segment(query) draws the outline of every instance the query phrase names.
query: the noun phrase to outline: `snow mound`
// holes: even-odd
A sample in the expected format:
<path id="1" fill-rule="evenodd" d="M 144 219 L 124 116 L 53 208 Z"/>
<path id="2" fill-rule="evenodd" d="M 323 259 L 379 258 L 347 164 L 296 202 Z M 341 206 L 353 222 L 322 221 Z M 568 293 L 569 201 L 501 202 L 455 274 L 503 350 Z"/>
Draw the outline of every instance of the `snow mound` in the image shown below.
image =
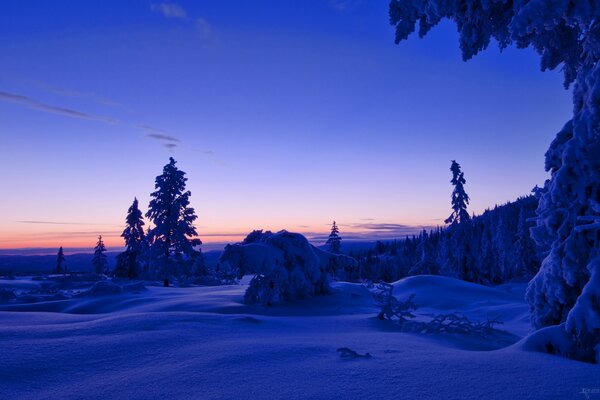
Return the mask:
<path id="1" fill-rule="evenodd" d="M 502 329 L 521 337 L 529 333 L 530 329 L 528 308 L 524 302 L 524 292 L 527 284 L 521 283 L 506 284 L 496 287 L 490 287 L 442 276 L 421 275 L 406 278 L 394 283 L 393 295 L 399 299 L 405 299 L 413 294 L 420 313 L 440 314 L 457 312 L 468 317 L 474 321 L 498 320 L 504 323 Z"/>
<path id="2" fill-rule="evenodd" d="M 494 302 L 501 303 L 512 302 L 517 298 L 522 301 L 524 297 L 522 291 L 510 292 L 510 288 L 503 290 L 499 288 L 489 287 L 460 280 L 449 277 L 430 275 L 420 275 L 405 278 L 394 283 L 394 295 L 398 297 L 406 297 L 413 293 L 416 295 L 416 303 L 421 307 L 429 307 L 443 310 L 450 309 L 454 310 L 471 307 L 474 303 L 484 302 L 487 304 Z"/>
<path id="3" fill-rule="evenodd" d="M 79 296 L 93 296 L 114 295 L 119 294 L 123 292 L 123 288 L 115 283 L 108 281 L 100 281 L 93 284 L 91 288 L 79 294 Z"/>

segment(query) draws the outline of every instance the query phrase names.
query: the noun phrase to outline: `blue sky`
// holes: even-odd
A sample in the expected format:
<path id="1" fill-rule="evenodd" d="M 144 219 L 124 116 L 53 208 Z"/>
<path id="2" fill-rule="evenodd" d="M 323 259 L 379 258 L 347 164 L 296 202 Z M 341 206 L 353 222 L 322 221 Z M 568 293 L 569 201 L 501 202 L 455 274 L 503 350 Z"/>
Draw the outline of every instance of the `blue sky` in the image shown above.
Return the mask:
<path id="1" fill-rule="evenodd" d="M 332 219 L 337 219 L 343 234 L 378 236 L 401 235 L 408 226 L 437 225 L 450 213 L 450 159 L 462 164 L 474 213 L 525 194 L 548 177 L 543 169 L 543 154 L 556 133 L 569 118 L 571 103 L 559 72 L 539 72 L 539 58 L 530 50 L 507 49 L 501 54 L 495 45 L 467 63 L 461 62 L 455 27 L 447 22 L 435 28 L 424 40 L 416 37 L 395 46 L 393 27 L 388 24 L 386 1 L 203 1 L 167 3 L 140 0 L 124 2 L 38 1 L 5 2 L 0 5 L 0 165 L 4 172 L 0 214 L 0 248 L 92 245 L 96 234 L 104 234 L 109 245 L 117 245 L 126 209 L 136 195 L 145 210 L 155 177 L 172 154 L 188 176 L 200 234 L 204 242 L 233 240 L 255 228 L 295 230 L 310 233 L 326 232 Z"/>

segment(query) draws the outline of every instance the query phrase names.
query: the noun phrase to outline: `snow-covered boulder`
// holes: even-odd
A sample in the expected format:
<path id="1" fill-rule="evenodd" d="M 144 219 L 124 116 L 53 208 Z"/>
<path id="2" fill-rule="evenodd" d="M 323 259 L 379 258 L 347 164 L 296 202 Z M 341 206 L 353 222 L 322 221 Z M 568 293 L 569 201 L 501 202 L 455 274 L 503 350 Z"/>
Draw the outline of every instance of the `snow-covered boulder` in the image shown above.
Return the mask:
<path id="1" fill-rule="evenodd" d="M 324 294 L 329 291 L 329 283 L 328 270 L 335 266 L 342 266 L 350 264 L 352 259 L 345 256 L 332 254 L 312 246 L 303 235 L 283 230 L 277 233 L 254 231 L 241 243 L 227 246 L 219 260 L 219 269 L 236 270 L 239 277 L 248 274 L 255 274 L 245 295 L 244 301 L 248 304 L 257 304 L 270 305 L 277 302 Z"/>

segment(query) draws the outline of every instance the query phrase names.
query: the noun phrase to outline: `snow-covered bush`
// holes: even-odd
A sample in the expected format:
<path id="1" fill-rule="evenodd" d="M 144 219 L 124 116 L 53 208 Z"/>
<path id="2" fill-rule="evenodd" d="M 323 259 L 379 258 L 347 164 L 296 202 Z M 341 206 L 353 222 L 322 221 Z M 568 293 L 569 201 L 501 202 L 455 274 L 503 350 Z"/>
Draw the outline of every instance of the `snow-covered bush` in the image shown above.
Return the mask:
<path id="1" fill-rule="evenodd" d="M 372 291 L 375 300 L 377 304 L 381 309 L 377 317 L 382 320 L 386 319 L 390 320 L 395 319 L 402 325 L 410 319 L 415 318 L 415 315 L 411 312 L 416 310 L 417 306 L 414 302 L 415 295 L 413 294 L 403 301 L 398 300 L 393 294 L 393 285 L 381 281 Z"/>
<path id="2" fill-rule="evenodd" d="M 392 320 L 398 323 L 403 331 L 431 334 L 458 334 L 487 337 L 496 332 L 494 326 L 503 323 L 497 320 L 487 320 L 483 322 L 477 321 L 472 321 L 464 315 L 457 313 L 440 314 L 430 315 L 421 315 L 421 317 L 428 317 L 432 319 L 428 321 L 416 320 L 417 316 L 414 312 L 418 309 L 418 305 L 414 302 L 415 294 L 411 294 L 406 300 L 398 300 L 393 294 L 394 285 L 382 282 L 373 287 L 367 286 L 371 291 L 376 302 L 380 310 L 377 317 L 382 320 Z"/>
<path id="3" fill-rule="evenodd" d="M 475 321 L 471 321 L 467 316 L 457 313 L 449 313 L 447 314 L 438 314 L 431 316 L 433 317 L 431 321 L 419 323 L 416 327 L 420 332 L 430 334 L 455 333 L 473 336 L 481 336 L 486 337 L 492 335 L 495 331 L 495 325 L 499 325 L 503 323 L 497 320 Z"/>
<path id="4" fill-rule="evenodd" d="M 344 265 L 352 260 L 345 256 L 329 253 L 312 246 L 302 234 L 288 232 L 284 230 L 276 233 L 257 231 L 252 232 L 244 241 L 238 244 L 227 245 L 219 260 L 219 269 L 231 271 L 237 271 L 237 276 L 241 277 L 246 274 L 254 274 L 244 298 L 245 303 L 250 304 L 270 305 L 278 302 L 298 299 L 316 295 L 326 294 L 329 290 L 328 268 L 334 264 Z"/>
<path id="5" fill-rule="evenodd" d="M 419 35 L 423 36 L 444 18 L 453 19 L 457 25 L 463 58 L 467 60 L 488 46 L 493 37 L 502 48 L 514 43 L 520 48 L 531 47 L 540 54 L 542 70 L 562 68 L 566 88 L 575 81 L 573 93 L 573 117 L 558 134 L 546 154 L 546 169 L 552 174 L 539 198 L 538 223 L 534 233 L 538 244 L 550 246 L 550 251 L 528 289 L 527 294 L 533 326 L 537 328 L 565 323 L 564 329 L 577 350 L 570 355 L 581 360 L 600 362 L 598 351 L 600 344 L 600 308 L 599 304 L 600 280 L 600 237 L 597 224 L 600 213 L 600 77 L 600 3 L 596 1 L 534 0 L 516 2 L 500 0 L 476 1 L 418 0 L 390 0 L 390 22 L 396 27 L 396 43 L 407 38 L 419 25 Z"/>

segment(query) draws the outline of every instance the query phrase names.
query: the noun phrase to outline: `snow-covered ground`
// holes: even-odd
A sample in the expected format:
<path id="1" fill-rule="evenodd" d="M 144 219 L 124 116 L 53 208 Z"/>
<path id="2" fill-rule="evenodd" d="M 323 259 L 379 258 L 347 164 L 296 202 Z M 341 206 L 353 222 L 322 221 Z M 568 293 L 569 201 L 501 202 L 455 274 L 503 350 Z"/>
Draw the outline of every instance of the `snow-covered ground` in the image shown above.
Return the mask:
<path id="1" fill-rule="evenodd" d="M 419 314 L 461 312 L 473 320 L 498 319 L 504 321 L 503 331 L 492 338 L 402 333 L 394 322 L 377 320 L 378 311 L 368 290 L 359 284 L 333 283 L 334 293 L 294 303 L 267 307 L 242 305 L 245 286 L 170 288 L 136 285 L 128 286 L 114 295 L 103 295 L 111 287 L 88 291 L 79 284 L 62 284 L 60 297 L 32 293 L 45 282 L 26 279 L 0 282 L 0 287 L 17 289 L 18 300 L 0 299 L 0 399 L 379 399 L 571 399 L 600 398 L 600 370 L 598 366 L 569 360 L 556 356 L 524 351 L 518 341 L 529 332 L 528 310 L 523 300 L 524 284 L 511 284 L 490 288 L 442 277 L 416 276 L 395 283 L 395 296 L 403 298 L 415 293 Z M 370 353 L 370 358 L 342 358 L 336 350 L 345 346 L 361 354 Z"/>

